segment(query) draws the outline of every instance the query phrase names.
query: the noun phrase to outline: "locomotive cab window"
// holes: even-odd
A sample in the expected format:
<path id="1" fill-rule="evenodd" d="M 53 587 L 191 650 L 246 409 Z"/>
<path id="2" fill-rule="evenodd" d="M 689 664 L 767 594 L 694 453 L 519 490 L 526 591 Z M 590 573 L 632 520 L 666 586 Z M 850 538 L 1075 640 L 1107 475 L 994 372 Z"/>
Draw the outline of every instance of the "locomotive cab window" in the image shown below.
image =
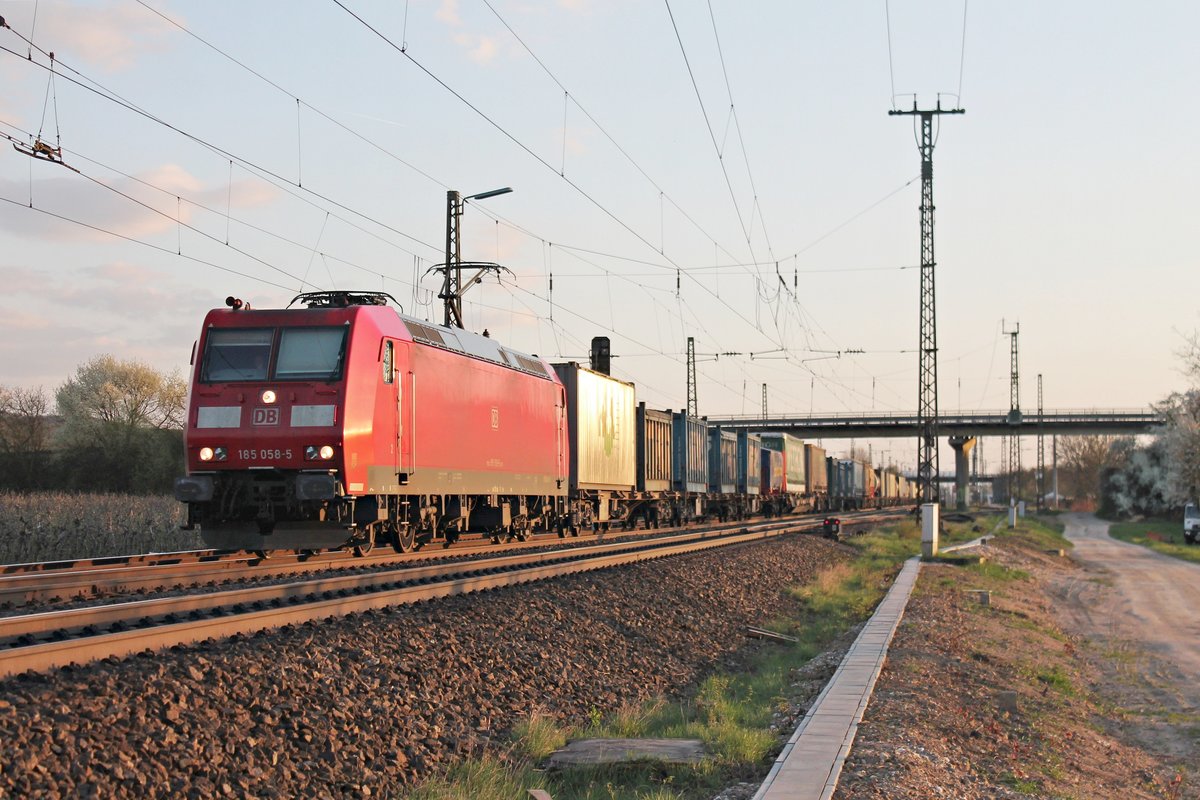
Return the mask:
<path id="1" fill-rule="evenodd" d="M 329 328 L 285 328 L 281 331 L 279 351 L 275 371 L 275 378 L 281 380 L 334 380 L 340 376 L 346 335 L 345 327 Z"/>
<path id="2" fill-rule="evenodd" d="M 232 329 L 210 330 L 206 343 L 202 380 L 208 382 L 267 380 L 274 330 L 269 329 Z"/>

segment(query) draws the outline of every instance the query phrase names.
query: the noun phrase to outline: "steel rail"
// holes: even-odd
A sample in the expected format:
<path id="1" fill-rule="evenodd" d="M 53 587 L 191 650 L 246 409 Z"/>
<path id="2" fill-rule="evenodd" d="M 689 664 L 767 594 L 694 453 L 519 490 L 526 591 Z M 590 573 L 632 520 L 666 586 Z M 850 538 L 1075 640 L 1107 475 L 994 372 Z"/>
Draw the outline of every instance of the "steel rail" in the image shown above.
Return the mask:
<path id="1" fill-rule="evenodd" d="M 31 570 L 9 574 L 0 574 L 0 603 L 19 604 L 63 598 L 92 597 L 110 593 L 132 592 L 239 579 L 253 580 L 267 577 L 297 575 L 342 568 L 380 567 L 408 561 L 459 557 L 521 547 L 538 546 L 538 542 L 512 542 L 497 546 L 483 539 L 478 542 L 461 542 L 444 549 L 423 549 L 404 554 L 395 553 L 389 547 L 374 555 L 356 556 L 340 551 L 327 551 L 310 554 L 276 551 L 268 558 L 241 551 L 214 551 L 212 555 L 197 559 L 113 565 L 56 570 Z M 547 534 L 542 534 L 540 545 L 545 547 Z"/>
<path id="2" fill-rule="evenodd" d="M 799 530 L 793 521 L 775 521 L 737 531 L 705 532 L 639 542 L 621 542 L 553 552 L 518 555 L 466 564 L 439 565 L 418 570 L 347 576 L 176 598 L 165 598 L 66 611 L 0 619 L 0 636 L 10 641 L 10 648 L 0 652 L 0 677 L 155 650 L 381 608 L 541 580 L 554 577 L 768 539 Z M 53 633 L 65 637 L 76 631 L 83 637 L 31 643 L 21 640 Z M 209 613 L 209 617 L 175 622 L 180 614 Z M 129 629 L 99 631 L 104 626 Z"/>
<path id="3" fill-rule="evenodd" d="M 216 581 L 251 580 L 302 575 L 337 569 L 379 568 L 417 561 L 462 557 L 543 546 L 560 540 L 551 532 L 538 534 L 529 541 L 495 545 L 484 539 L 459 542 L 449 548 L 423 548 L 408 554 L 398 554 L 385 547 L 379 553 L 358 557 L 344 552 L 332 551 L 303 555 L 278 550 L 268 559 L 241 551 L 185 551 L 178 553 L 128 557 L 74 562 L 50 562 L 46 565 L 10 565 L 0 570 L 0 591 L 0 604 L 20 605 L 62 599 L 80 599 L 198 585 Z M 608 535 L 655 535 L 671 529 L 642 529 L 637 531 L 612 531 Z M 736 527 L 737 522 L 707 526 L 704 530 Z M 146 558 L 146 563 L 125 563 L 131 559 Z M 793 521 L 801 522 L 807 518 L 798 515 Z M 23 571 L 12 571 L 22 567 L 30 567 Z"/>

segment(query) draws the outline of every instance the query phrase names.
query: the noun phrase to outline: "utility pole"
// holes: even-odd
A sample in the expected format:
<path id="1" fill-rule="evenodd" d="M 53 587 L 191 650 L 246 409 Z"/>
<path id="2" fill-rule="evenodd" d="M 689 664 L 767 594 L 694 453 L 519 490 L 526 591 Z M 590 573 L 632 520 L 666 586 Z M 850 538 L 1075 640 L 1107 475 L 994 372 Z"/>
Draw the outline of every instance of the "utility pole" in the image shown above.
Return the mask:
<path id="1" fill-rule="evenodd" d="M 1037 458 L 1037 490 L 1038 494 L 1037 501 L 1037 508 L 1040 513 L 1044 509 L 1045 485 L 1045 455 L 1043 425 L 1043 398 L 1042 375 L 1040 372 L 1037 377 L 1038 415 Z"/>
<path id="2" fill-rule="evenodd" d="M 1011 331 L 1006 330 L 1002 321 L 1002 332 L 1010 337 L 1010 410 L 1007 417 L 1007 423 L 1015 428 L 1021 424 L 1021 416 L 1019 394 L 1019 355 L 1018 348 L 1019 322 L 1015 323 L 1015 328 Z M 1012 500 L 1019 501 L 1021 497 L 1021 463 L 1019 434 L 1013 434 L 1010 438 L 1008 469 L 1015 488 L 1011 494 Z"/>
<path id="3" fill-rule="evenodd" d="M 938 503 L 937 479 L 939 474 L 938 441 L 937 357 L 935 286 L 933 176 L 933 117 L 945 114 L 961 114 L 965 111 L 960 108 L 942 110 L 939 99 L 935 109 L 919 110 L 915 98 L 913 108 L 907 111 L 889 110 L 889 115 L 907 115 L 919 117 L 921 126 L 920 151 L 921 157 L 922 201 L 920 210 L 921 259 L 920 296 L 918 425 L 919 429 L 917 478 L 923 503 Z"/>
<path id="4" fill-rule="evenodd" d="M 767 387 L 767 383 L 762 383 L 762 416 L 765 421 L 768 414 Z"/>
<path id="5" fill-rule="evenodd" d="M 689 336 L 687 340 L 687 412 L 690 417 L 698 417 L 698 405 L 696 379 L 696 367 L 694 343 L 694 337 Z"/>
<path id="6" fill-rule="evenodd" d="M 1011 437 L 1007 436 L 1001 436 L 1001 442 L 1000 465 L 999 469 L 1005 473 L 1005 489 L 1006 499 L 1011 503 L 1014 496 L 1012 476 L 1007 472 L 1009 467 L 1009 460 L 1008 451 Z"/>
<path id="7" fill-rule="evenodd" d="M 512 188 L 506 187 L 464 197 L 456 190 L 448 190 L 447 195 L 447 214 L 445 264 L 435 266 L 432 270 L 444 272 L 443 288 L 438 298 L 444 301 L 444 326 L 463 328 L 462 307 L 462 297 L 470 287 L 480 282 L 483 274 L 488 271 L 499 271 L 504 268 L 497 264 L 489 262 L 461 262 L 461 249 L 460 222 L 466 200 L 483 199 L 512 192 Z M 464 285 L 461 271 L 464 266 L 477 268 L 477 272 Z"/>
<path id="8" fill-rule="evenodd" d="M 1053 470 L 1052 491 L 1054 495 L 1054 507 L 1057 511 L 1059 507 L 1059 492 L 1057 466 L 1057 434 L 1052 435 L 1052 456 Z"/>
<path id="9" fill-rule="evenodd" d="M 979 437 L 972 452 L 972 466 L 971 471 L 972 479 L 971 483 L 974 488 L 975 496 L 975 503 L 983 504 L 979 496 L 980 490 L 979 477 L 980 453 L 982 449 L 982 437 Z"/>

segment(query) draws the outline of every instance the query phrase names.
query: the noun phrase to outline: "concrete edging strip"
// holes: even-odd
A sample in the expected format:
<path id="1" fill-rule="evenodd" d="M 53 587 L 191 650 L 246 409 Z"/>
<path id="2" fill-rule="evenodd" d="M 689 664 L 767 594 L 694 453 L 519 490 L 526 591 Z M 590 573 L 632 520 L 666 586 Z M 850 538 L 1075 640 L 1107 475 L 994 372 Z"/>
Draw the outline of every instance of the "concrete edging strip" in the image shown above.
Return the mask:
<path id="1" fill-rule="evenodd" d="M 887 653 L 888 647 L 900 622 L 920 570 L 920 558 L 914 557 L 906 561 L 892 586 L 847 652 L 838 668 L 800 723 L 780 754 L 753 800 L 829 800 L 833 794 Z"/>

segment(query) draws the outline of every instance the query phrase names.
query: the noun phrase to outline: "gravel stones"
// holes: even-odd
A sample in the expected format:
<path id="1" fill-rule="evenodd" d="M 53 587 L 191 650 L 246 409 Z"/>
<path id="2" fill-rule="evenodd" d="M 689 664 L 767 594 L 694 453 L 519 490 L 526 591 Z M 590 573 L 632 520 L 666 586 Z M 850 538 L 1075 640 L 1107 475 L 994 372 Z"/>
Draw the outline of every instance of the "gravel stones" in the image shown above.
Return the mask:
<path id="1" fill-rule="evenodd" d="M 823 567 L 846 557 L 844 546 L 812 537 L 791 537 L 359 615 L 42 675 L 23 676 L 0 683 L 0 733 L 7 745 L 0 761 L 0 795 L 123 797 L 395 797 L 460 757 L 476 755 L 504 743 L 507 730 L 534 710 L 573 722 L 657 695 L 679 693 L 717 665 L 737 664 L 740 651 L 763 646 L 743 637 L 745 625 L 763 623 L 792 606 L 782 589 L 810 579 Z"/>

